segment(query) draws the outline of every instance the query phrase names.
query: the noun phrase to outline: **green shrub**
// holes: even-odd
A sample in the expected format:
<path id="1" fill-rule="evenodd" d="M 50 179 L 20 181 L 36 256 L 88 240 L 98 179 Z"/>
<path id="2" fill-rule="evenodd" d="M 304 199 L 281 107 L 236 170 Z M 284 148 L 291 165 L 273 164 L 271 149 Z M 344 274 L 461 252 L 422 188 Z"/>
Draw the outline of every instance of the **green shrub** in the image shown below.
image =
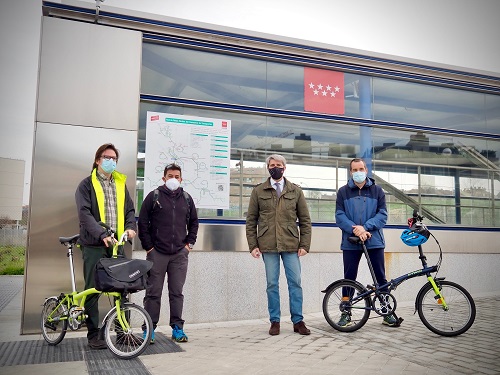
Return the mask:
<path id="1" fill-rule="evenodd" d="M 24 266 L 20 267 L 10 266 L 2 269 L 2 270 L 0 273 L 0 275 L 23 275 L 24 273 Z"/>
<path id="2" fill-rule="evenodd" d="M 24 275 L 25 258 L 25 247 L 21 246 L 0 246 L 0 275 Z"/>

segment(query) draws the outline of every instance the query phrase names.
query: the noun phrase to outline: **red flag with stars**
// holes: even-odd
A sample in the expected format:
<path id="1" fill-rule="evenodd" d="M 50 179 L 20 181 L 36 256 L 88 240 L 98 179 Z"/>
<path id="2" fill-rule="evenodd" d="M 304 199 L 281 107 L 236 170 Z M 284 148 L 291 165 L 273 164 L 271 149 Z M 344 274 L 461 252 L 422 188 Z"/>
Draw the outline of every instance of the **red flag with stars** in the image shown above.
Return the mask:
<path id="1" fill-rule="evenodd" d="M 344 73 L 335 71 L 304 67 L 304 110 L 307 111 L 331 114 L 344 115 Z"/>

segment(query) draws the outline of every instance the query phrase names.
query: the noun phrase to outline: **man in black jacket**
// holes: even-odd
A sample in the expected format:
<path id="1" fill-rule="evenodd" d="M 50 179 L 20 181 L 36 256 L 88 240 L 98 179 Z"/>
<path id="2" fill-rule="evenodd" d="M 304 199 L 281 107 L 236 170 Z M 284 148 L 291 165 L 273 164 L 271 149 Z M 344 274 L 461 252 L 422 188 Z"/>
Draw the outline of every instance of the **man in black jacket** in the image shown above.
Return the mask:
<path id="1" fill-rule="evenodd" d="M 147 252 L 147 260 L 153 261 L 153 267 L 150 271 L 143 305 L 151 317 L 155 329 L 159 320 L 163 287 L 166 274 L 168 279 L 168 283 L 170 310 L 170 318 L 169 323 L 172 328 L 172 340 L 179 342 L 187 342 L 188 338 L 183 329 L 184 322 L 182 318 L 183 304 L 183 287 L 186 279 L 188 263 L 188 255 L 196 241 L 199 224 L 196 209 L 192 198 L 180 186 L 182 178 L 180 165 L 170 164 L 165 167 L 163 181 L 166 183 L 148 194 L 142 205 L 139 216 L 139 236 L 142 246 Z M 154 331 L 153 332 L 152 342 L 154 342 Z"/>
<path id="2" fill-rule="evenodd" d="M 133 202 L 125 185 L 126 176 L 115 171 L 119 153 L 113 144 L 108 143 L 101 146 L 96 150 L 92 171 L 90 176 L 81 181 L 76 191 L 75 196 L 80 226 L 80 233 L 79 244 L 82 251 L 85 285 L 85 289 L 93 288 L 95 267 L 100 258 L 112 256 L 112 250 L 115 239 L 107 235 L 105 230 L 98 222 L 103 221 L 116 231 L 118 238 L 126 231 L 130 240 L 136 235 L 135 211 Z M 93 349 L 103 349 L 107 348 L 106 342 L 98 337 L 99 327 L 98 294 L 93 294 L 86 298 L 85 311 L 88 317 L 86 321 L 88 332 L 88 345 Z"/>

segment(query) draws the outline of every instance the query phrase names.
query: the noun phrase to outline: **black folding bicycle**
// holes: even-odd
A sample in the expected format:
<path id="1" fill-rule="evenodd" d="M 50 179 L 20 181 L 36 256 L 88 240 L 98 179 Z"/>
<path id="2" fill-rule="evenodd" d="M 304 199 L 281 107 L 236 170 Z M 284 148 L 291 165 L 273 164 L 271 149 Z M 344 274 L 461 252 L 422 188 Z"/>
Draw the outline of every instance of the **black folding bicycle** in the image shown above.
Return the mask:
<path id="1" fill-rule="evenodd" d="M 357 281 L 342 279 L 334 282 L 322 291 L 325 295 L 323 301 L 323 313 L 328 323 L 338 331 L 351 332 L 358 330 L 366 323 L 372 310 L 381 317 L 393 315 L 399 324 L 404 320 L 395 314 L 397 303 L 392 291 L 405 281 L 416 277 L 425 276 L 428 281 L 418 292 L 415 302 L 415 309 L 424 325 L 434 333 L 444 336 L 457 336 L 467 331 L 472 325 L 475 319 L 476 311 L 474 300 L 466 289 L 458 284 L 432 274 L 437 273 L 442 261 L 442 251 L 438 241 L 432 234 L 427 232 L 435 239 L 440 251 L 439 259 L 436 265 L 428 266 L 426 257 L 423 252 L 422 245 L 418 244 L 419 258 L 422 264 L 422 269 L 410 272 L 389 281 L 381 286 L 377 283 L 373 268 L 364 242 L 357 237 L 349 237 L 350 242 L 361 244 L 373 279 L 373 285 L 364 286 Z M 428 230 L 422 221 L 423 217 L 414 210 L 412 227 Z"/>

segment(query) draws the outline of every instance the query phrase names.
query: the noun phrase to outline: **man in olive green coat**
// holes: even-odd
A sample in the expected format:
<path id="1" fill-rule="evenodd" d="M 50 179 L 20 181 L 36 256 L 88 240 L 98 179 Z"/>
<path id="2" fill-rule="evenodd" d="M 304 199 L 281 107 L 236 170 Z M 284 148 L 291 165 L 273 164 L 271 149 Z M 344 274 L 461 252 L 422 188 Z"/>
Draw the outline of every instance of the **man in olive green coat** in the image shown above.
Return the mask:
<path id="1" fill-rule="evenodd" d="M 259 258 L 262 253 L 266 271 L 268 307 L 271 325 L 269 335 L 276 335 L 280 334 L 280 304 L 279 287 L 280 257 L 283 263 L 288 286 L 291 318 L 293 324 L 294 332 L 304 335 L 310 335 L 310 330 L 304 325 L 302 312 L 303 296 L 301 284 L 301 267 L 299 257 L 305 255 L 309 252 L 311 239 L 311 221 L 306 201 L 301 188 L 283 177 L 286 166 L 286 160 L 283 156 L 275 154 L 266 158 L 266 164 L 271 177 L 254 188 L 252 192 L 248 209 L 246 223 L 246 234 L 250 252 L 254 258 Z"/>

